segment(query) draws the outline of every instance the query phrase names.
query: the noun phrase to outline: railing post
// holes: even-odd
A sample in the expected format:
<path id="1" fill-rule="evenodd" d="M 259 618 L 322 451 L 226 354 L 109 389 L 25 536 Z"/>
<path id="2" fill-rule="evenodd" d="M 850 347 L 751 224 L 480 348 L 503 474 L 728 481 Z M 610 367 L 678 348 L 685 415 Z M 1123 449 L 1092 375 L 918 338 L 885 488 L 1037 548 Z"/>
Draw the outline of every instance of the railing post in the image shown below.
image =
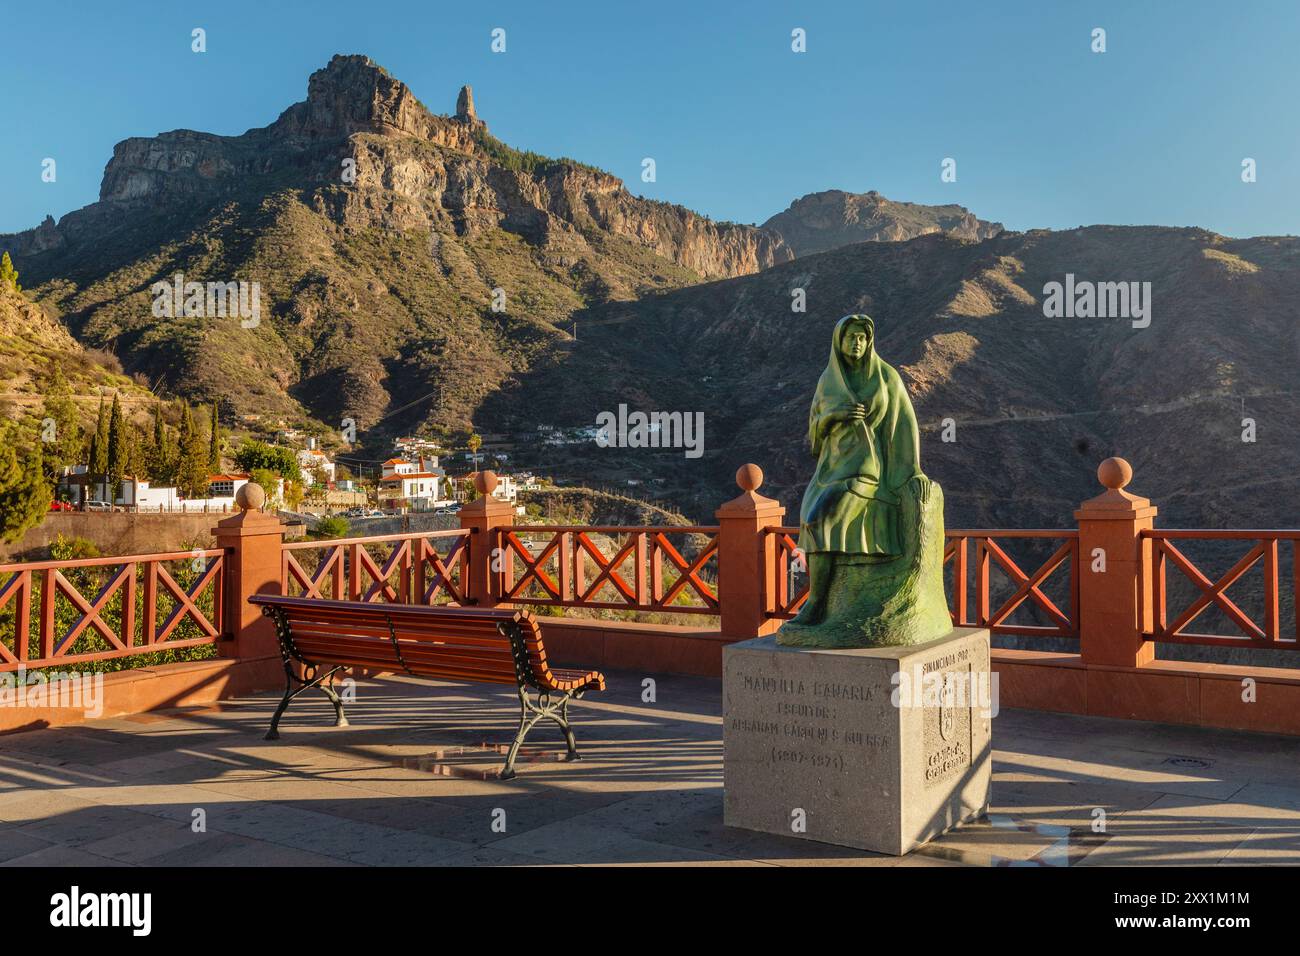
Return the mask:
<path id="1" fill-rule="evenodd" d="M 465 595 L 472 604 L 481 607 L 492 607 L 498 602 L 497 583 L 498 573 L 493 570 L 503 566 L 503 560 L 494 560 L 493 550 L 496 546 L 497 529 L 514 525 L 514 510 L 512 506 L 491 496 L 498 483 L 494 471 L 477 472 L 473 477 L 474 486 L 480 492 L 477 499 L 464 505 L 460 511 L 460 528 L 472 531 L 469 543 L 469 584 Z"/>
<path id="2" fill-rule="evenodd" d="M 1157 509 L 1146 499 L 1122 491 L 1132 478 L 1132 467 L 1122 458 L 1108 458 L 1098 467 L 1098 479 L 1107 491 L 1084 502 L 1075 513 L 1079 530 L 1079 628 L 1081 657 L 1085 664 L 1140 666 L 1154 661 L 1155 643 L 1142 637 L 1152 629 L 1151 540 L 1141 537 L 1143 531 L 1152 529 Z"/>
<path id="3" fill-rule="evenodd" d="M 241 487 L 235 498 L 241 512 L 218 522 L 213 531 L 217 546 L 227 551 L 224 594 L 226 628 L 232 639 L 218 643 L 220 656 L 247 659 L 273 657 L 278 654 L 278 642 L 272 622 L 262 614 L 260 608 L 247 602 L 252 594 L 282 594 L 282 552 L 284 525 L 277 516 L 259 511 L 265 500 L 265 492 L 258 484 L 250 482 Z"/>
<path id="4" fill-rule="evenodd" d="M 717 556 L 718 570 L 718 593 L 722 634 L 737 641 L 773 633 L 782 622 L 766 613 L 772 608 L 765 607 L 765 578 L 775 565 L 775 536 L 762 534 L 765 527 L 779 525 L 786 511 L 777 501 L 756 494 L 763 481 L 763 473 L 756 464 L 746 464 L 737 471 L 736 481 L 743 494 L 721 505 L 715 514 L 719 524 Z"/>

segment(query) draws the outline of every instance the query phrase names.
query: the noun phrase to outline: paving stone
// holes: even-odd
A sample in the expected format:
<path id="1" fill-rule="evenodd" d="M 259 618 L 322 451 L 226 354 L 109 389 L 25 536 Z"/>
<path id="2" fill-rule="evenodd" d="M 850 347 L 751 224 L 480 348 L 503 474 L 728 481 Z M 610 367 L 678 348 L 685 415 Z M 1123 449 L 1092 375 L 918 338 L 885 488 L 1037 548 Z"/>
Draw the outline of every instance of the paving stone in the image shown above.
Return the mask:
<path id="1" fill-rule="evenodd" d="M 389 679 L 360 682 L 354 727 L 332 728 L 332 709 L 324 699 L 291 709 L 281 741 L 262 740 L 279 694 L 257 694 L 224 706 L 121 718 L 0 736 L 0 863 L 7 865 L 497 865 L 1051 866 L 1125 864 L 1300 865 L 1300 739 L 1023 711 L 1003 711 L 994 722 L 993 810 L 985 822 L 956 831 L 901 859 L 722 826 L 720 683 L 711 680 L 656 676 L 657 701 L 641 702 L 639 674 L 614 675 L 610 691 L 572 707 L 583 762 L 561 762 L 562 741 L 544 728 L 529 740 L 516 780 L 495 779 L 504 755 L 482 743 L 508 743 L 515 729 L 517 701 L 509 689 Z M 194 808 L 206 810 L 208 833 L 190 831 Z M 1106 810 L 1106 833 L 1092 832 L 1096 807 Z M 507 814 L 504 834 L 491 828 L 497 808 Z"/>
<path id="2" fill-rule="evenodd" d="M 47 839 L 7 826 L 0 830 L 0 863 L 16 859 L 32 853 L 54 847 L 59 845 Z"/>
<path id="3" fill-rule="evenodd" d="M 206 832 L 194 832 L 188 819 L 168 822 L 156 821 L 130 831 L 116 834 L 86 844 L 81 848 L 98 856 L 133 865 L 149 864 L 156 858 L 179 849 L 189 848 L 197 844 L 216 839 L 218 834 L 210 830 Z"/>
<path id="4" fill-rule="evenodd" d="M 0 863 L 3 867 L 73 867 L 77 868 L 98 867 L 117 867 L 130 865 L 88 852 L 83 849 L 59 845 L 53 845 Z"/>
<path id="5" fill-rule="evenodd" d="M 157 818 L 132 809 L 98 804 L 92 804 L 61 814 L 49 816 L 25 824 L 17 830 L 61 845 L 78 847 L 112 836 L 135 831 L 154 823 Z"/>

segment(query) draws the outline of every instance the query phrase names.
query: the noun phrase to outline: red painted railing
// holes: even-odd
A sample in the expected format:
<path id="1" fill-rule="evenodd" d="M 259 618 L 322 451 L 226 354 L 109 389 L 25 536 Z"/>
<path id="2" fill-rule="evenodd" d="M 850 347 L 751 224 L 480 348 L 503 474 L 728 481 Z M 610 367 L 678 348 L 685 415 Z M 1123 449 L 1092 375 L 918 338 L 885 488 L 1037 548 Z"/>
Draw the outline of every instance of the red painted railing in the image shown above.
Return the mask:
<path id="1" fill-rule="evenodd" d="M 946 532 L 945 565 L 951 561 L 953 566 L 953 597 L 949 605 L 955 625 L 985 627 L 995 634 L 1016 634 L 1029 636 L 1075 638 L 1079 630 L 1078 532 L 1073 530 L 953 530 Z M 1030 570 L 1024 570 L 999 542 L 1038 540 L 1062 542 L 1047 557 Z M 1064 609 L 1044 591 L 1043 585 L 1063 568 L 1068 579 Z M 995 605 L 990 584 L 995 565 L 1013 588 L 1012 593 Z M 1030 609 L 1048 623 L 1011 622 L 1009 617 L 1020 608 Z M 967 542 L 974 542 L 974 579 L 968 582 Z M 975 614 L 969 617 L 968 586 L 974 586 Z"/>
<path id="2" fill-rule="evenodd" d="M 498 529 L 492 568 L 497 577 L 495 591 L 501 601 L 539 605 L 699 614 L 718 614 L 716 585 L 717 527 L 644 526 L 640 527 L 587 526 L 513 526 Z M 669 536 L 699 536 L 702 540 L 678 547 Z"/>
<path id="3" fill-rule="evenodd" d="M 221 550 L 198 550 L 167 553 L 0 565 L 0 672 L 127 657 L 215 643 L 222 637 L 226 554 Z"/>
<path id="4" fill-rule="evenodd" d="M 808 598 L 808 580 L 806 560 L 798 548 L 799 527 L 765 527 L 763 534 L 775 538 L 773 552 L 775 561 L 770 564 L 764 583 L 765 593 L 764 606 L 769 617 L 785 620 L 795 617 Z"/>
<path id="5" fill-rule="evenodd" d="M 1151 542 L 1151 562 L 1141 561 L 1139 595 L 1152 601 L 1152 626 L 1147 639 L 1175 643 L 1295 650 L 1300 647 L 1300 613 L 1295 612 L 1300 596 L 1300 530 L 1180 530 L 1154 529 L 1142 532 L 1142 540 Z M 1214 581 L 1184 553 L 1185 541 L 1253 542 L 1244 555 Z M 1226 592 L 1258 565 L 1262 571 L 1262 615 L 1257 619 L 1248 614 Z M 1281 622 L 1280 550 L 1283 542 L 1290 542 L 1292 575 L 1290 591 L 1295 622 L 1291 635 L 1283 636 Z M 1168 568 L 1172 566 L 1199 592 L 1180 612 L 1170 614 Z M 1212 606 L 1218 609 L 1237 634 L 1190 633 L 1186 629 Z"/>
<path id="6" fill-rule="evenodd" d="M 947 532 L 943 564 L 952 566 L 949 607 L 955 625 L 988 627 L 993 633 L 1059 637 L 1078 637 L 1078 532 L 1069 530 L 953 530 Z M 807 570 L 797 548 L 798 527 L 785 526 L 764 528 L 764 534 L 775 537 L 775 561 L 765 579 L 765 603 L 770 618 L 788 619 L 794 616 L 807 598 Z M 1061 540 L 1061 544 L 1047 558 L 1026 572 L 1000 542 L 1010 539 Z M 1064 609 L 1043 590 L 1044 584 L 1064 567 L 1069 579 Z M 1013 591 L 994 606 L 993 571 L 996 566 L 1008 581 Z M 1046 624 L 1010 621 L 1010 616 L 1020 608 L 1032 609 Z M 974 576 L 970 574 L 968 542 L 974 542 Z M 974 613 L 971 617 L 970 586 L 974 586 Z"/>
<path id="7" fill-rule="evenodd" d="M 470 531 L 461 529 L 320 541 L 293 542 L 282 545 L 282 589 L 284 594 L 331 599 L 411 604 L 465 603 L 469 574 Z M 307 554 L 314 554 L 315 565 L 308 559 Z M 439 552 L 437 542 L 443 543 L 444 550 Z"/>

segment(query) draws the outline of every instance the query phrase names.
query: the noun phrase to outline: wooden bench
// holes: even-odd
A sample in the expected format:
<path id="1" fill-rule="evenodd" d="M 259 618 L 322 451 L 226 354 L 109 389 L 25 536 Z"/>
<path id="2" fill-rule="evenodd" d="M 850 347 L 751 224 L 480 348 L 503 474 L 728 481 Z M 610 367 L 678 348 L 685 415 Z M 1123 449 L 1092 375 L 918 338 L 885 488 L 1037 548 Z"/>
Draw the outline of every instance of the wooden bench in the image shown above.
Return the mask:
<path id="1" fill-rule="evenodd" d="M 421 606 L 255 595 L 248 599 L 274 621 L 286 674 L 286 691 L 273 717 L 266 739 L 278 740 L 278 724 L 291 700 L 315 686 L 327 696 L 336 710 L 336 726 L 347 726 L 342 701 L 332 686 L 335 674 L 344 667 L 363 667 L 455 681 L 517 685 L 521 707 L 520 723 L 499 778 L 513 778 L 515 758 L 528 732 L 540 719 L 554 720 L 564 733 L 570 761 L 580 759 L 567 713 L 568 703 L 590 690 L 605 690 L 605 677 L 598 671 L 554 669 L 548 665 L 540 629 L 534 616 L 523 610 Z M 302 674 L 295 673 L 294 662 L 302 666 Z"/>

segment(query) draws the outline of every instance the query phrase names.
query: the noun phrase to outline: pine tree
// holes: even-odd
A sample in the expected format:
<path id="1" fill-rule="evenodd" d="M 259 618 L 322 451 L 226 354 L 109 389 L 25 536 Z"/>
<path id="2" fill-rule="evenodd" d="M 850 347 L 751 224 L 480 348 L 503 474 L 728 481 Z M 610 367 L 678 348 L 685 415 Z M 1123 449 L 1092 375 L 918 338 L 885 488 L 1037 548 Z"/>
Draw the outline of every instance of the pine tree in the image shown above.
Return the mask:
<path id="1" fill-rule="evenodd" d="M 12 423 L 0 423 L 0 540 L 11 542 L 18 540 L 28 529 L 39 523 L 47 512 L 50 500 L 50 490 L 44 476 L 42 444 L 37 435 L 30 451 L 20 455 L 18 427 Z"/>
<path id="2" fill-rule="evenodd" d="M 210 472 L 215 474 L 221 471 L 221 449 L 220 429 L 218 415 L 218 404 L 214 401 L 211 408 L 210 433 L 208 463 Z"/>
<path id="3" fill-rule="evenodd" d="M 128 462 L 129 452 L 129 439 L 128 430 L 131 424 L 124 420 L 119 395 L 115 393 L 109 420 L 107 450 L 105 470 L 105 482 L 107 486 L 107 495 L 110 502 L 116 501 L 120 493 Z"/>
<path id="4" fill-rule="evenodd" d="M 177 489 L 187 497 L 203 497 L 206 493 L 209 473 L 202 438 L 195 426 L 192 411 L 188 404 L 184 402 L 180 433 L 176 475 Z"/>
<path id="5" fill-rule="evenodd" d="M 8 288 L 16 292 L 21 292 L 22 288 L 18 281 L 18 274 L 14 268 L 9 253 L 6 251 L 0 259 L 0 287 Z"/>

